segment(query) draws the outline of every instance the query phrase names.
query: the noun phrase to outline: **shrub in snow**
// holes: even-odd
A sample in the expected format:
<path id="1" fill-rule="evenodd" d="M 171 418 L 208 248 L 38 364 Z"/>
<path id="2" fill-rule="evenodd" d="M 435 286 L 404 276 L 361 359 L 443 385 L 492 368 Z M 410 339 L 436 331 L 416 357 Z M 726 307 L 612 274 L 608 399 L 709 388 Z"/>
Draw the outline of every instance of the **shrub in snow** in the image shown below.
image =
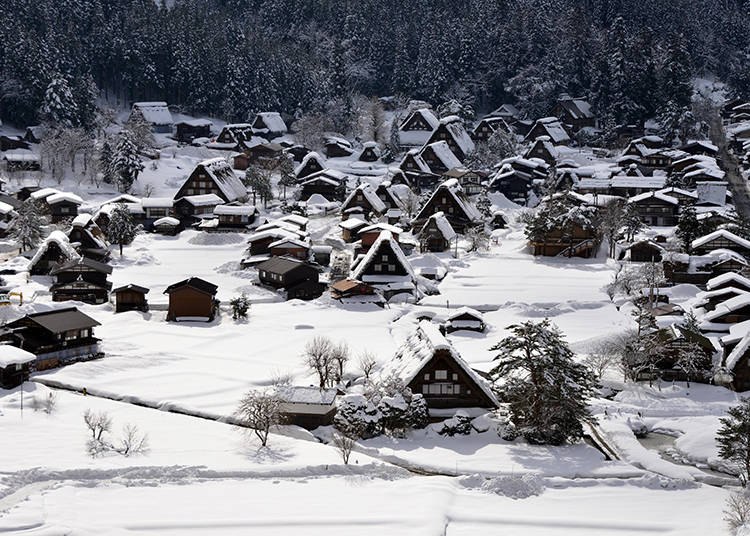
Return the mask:
<path id="1" fill-rule="evenodd" d="M 444 421 L 438 433 L 442 435 L 454 436 L 455 435 L 467 435 L 472 431 L 471 419 L 465 411 L 459 409 L 453 417 Z"/>
<path id="2" fill-rule="evenodd" d="M 232 308 L 232 318 L 235 320 L 243 319 L 247 318 L 247 314 L 250 307 L 250 303 L 246 295 L 243 292 L 241 295 L 230 300 L 230 304 Z"/>
<path id="3" fill-rule="evenodd" d="M 399 437 L 403 437 L 405 430 L 408 426 L 409 422 L 409 408 L 402 395 L 397 393 L 393 396 L 388 396 L 382 397 L 377 407 L 381 415 L 380 424 L 382 432 Z"/>
<path id="4" fill-rule="evenodd" d="M 368 438 L 375 437 L 379 432 L 381 414 L 374 404 L 361 395 L 353 394 L 349 394 L 340 398 L 337 404 L 337 411 L 334 421 L 334 426 L 341 432 L 350 437 Z"/>
<path id="5" fill-rule="evenodd" d="M 412 396 L 409 406 L 409 422 L 410 426 L 416 429 L 421 429 L 426 427 L 429 422 L 429 412 L 427 403 L 422 394 L 416 394 Z"/>
<path id="6" fill-rule="evenodd" d="M 731 531 L 736 531 L 750 522 L 750 496 L 745 492 L 739 493 L 732 493 L 726 500 L 723 519 L 727 524 Z M 747 532 L 743 531 L 738 534 L 750 534 L 750 531 Z"/>
<path id="7" fill-rule="evenodd" d="M 51 415 L 56 409 L 56 405 L 57 399 L 55 393 L 50 392 L 46 398 L 40 399 L 35 396 L 32 399 L 32 408 L 35 412 L 40 410 L 48 415 Z"/>
<path id="8" fill-rule="evenodd" d="M 516 439 L 519 435 L 518 431 L 513 423 L 508 422 L 498 428 L 498 436 L 505 441 L 512 441 Z"/>
<path id="9" fill-rule="evenodd" d="M 649 432 L 648 428 L 645 423 L 641 418 L 637 417 L 628 417 L 626 422 L 637 438 L 641 438 L 647 436 Z"/>
<path id="10" fill-rule="evenodd" d="M 86 443 L 87 452 L 93 457 L 111 452 L 115 452 L 127 457 L 137 454 L 145 454 L 149 450 L 147 434 L 142 434 L 135 424 L 126 424 L 123 429 L 123 436 L 114 444 L 107 438 L 112 428 L 112 418 L 105 412 L 97 413 L 87 410 L 83 416 L 85 423 L 92 436 Z"/>

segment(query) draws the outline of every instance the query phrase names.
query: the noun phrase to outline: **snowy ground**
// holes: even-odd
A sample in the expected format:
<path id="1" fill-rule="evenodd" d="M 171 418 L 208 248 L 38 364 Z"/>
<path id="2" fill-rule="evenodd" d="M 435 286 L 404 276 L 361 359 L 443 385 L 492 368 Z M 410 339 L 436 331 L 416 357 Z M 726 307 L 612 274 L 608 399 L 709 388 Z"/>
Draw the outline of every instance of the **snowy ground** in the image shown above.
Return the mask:
<path id="1" fill-rule="evenodd" d="M 449 271 L 436 294 L 415 305 L 343 307 L 325 298 L 310 302 L 281 302 L 276 294 L 253 285 L 256 273 L 238 269 L 246 236 L 234 233 L 208 235 L 186 230 L 177 237 L 142 235 L 112 259 L 114 286 L 133 283 L 149 287 L 152 312 L 114 314 L 112 305 L 77 305 L 102 324 L 97 330 L 106 358 L 37 374 L 34 379 L 77 390 L 85 387 L 91 396 L 57 389 L 57 409 L 51 416 L 31 409 L 32 399 L 46 397 L 50 389 L 37 383 L 25 384 L 23 420 L 20 390 L 0 391 L 0 532 L 27 534 L 292 534 L 467 534 L 482 531 L 494 534 L 716 534 L 726 490 L 708 485 L 703 468 L 721 469 L 713 439 L 719 418 L 738 397 L 722 388 L 663 384 L 662 389 L 610 383 L 623 391 L 610 400 L 592 401 L 604 435 L 623 456 L 623 461 L 606 461 L 599 451 L 584 443 L 557 448 L 502 441 L 493 431 L 448 439 L 425 429 L 402 439 L 378 438 L 362 442 L 346 468 L 335 450 L 302 430 L 286 427 L 274 434 L 267 450 L 228 424 L 167 411 L 173 409 L 213 418 L 230 416 L 243 392 L 287 374 L 299 385 L 315 382 L 300 360 L 305 343 L 317 334 L 348 342 L 354 355 L 368 349 L 381 364 L 392 357 L 419 313 L 430 312 L 440 319 L 464 304 L 485 311 L 486 333 L 457 332 L 448 336 L 466 360 L 478 369 L 489 370 L 493 356 L 489 350 L 514 322 L 550 317 L 577 350 L 592 340 L 633 325 L 627 311 L 619 311 L 602 290 L 615 266 L 604 260 L 535 258 L 527 252 L 523 233 L 516 226 L 496 234 L 497 242 L 485 253 L 421 256 L 415 265 L 442 265 Z M 253 303 L 248 321 L 236 322 L 225 312 L 213 323 L 165 323 L 165 286 L 194 275 L 218 284 L 222 303 L 245 291 Z M 84 452 L 88 433 L 81 417 L 84 410 L 107 411 L 115 419 L 114 436 L 129 422 L 149 434 L 150 451 L 130 458 L 114 455 L 93 459 Z M 149 184 L 154 196 L 173 195 L 196 161 L 219 153 L 199 148 L 164 149 L 160 160 L 148 163 L 136 187 L 140 194 Z M 24 291 L 25 306 L 0 310 L 4 318 L 53 306 L 48 293 L 49 278 L 8 276 L 8 284 Z M 675 436 L 673 461 L 636 441 L 625 420 L 640 412 L 649 429 Z M 316 242 L 338 235 L 336 216 L 312 219 L 308 228 Z M 80 192 L 87 201 L 105 200 L 114 192 L 66 184 L 65 188 Z M 690 302 L 697 288 L 676 288 L 675 302 Z M 513 211 L 509 202 L 493 198 L 498 208 Z M 582 153 L 575 158 L 594 166 L 590 154 Z M 353 167 L 351 159 L 340 159 L 339 168 Z"/>

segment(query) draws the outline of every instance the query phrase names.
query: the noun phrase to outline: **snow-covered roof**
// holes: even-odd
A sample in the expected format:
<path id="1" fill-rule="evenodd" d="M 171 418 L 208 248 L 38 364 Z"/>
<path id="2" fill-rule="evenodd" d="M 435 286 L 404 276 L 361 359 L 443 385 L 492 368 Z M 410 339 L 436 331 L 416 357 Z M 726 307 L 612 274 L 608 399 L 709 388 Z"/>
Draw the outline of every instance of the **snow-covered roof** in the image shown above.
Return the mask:
<path id="1" fill-rule="evenodd" d="M 750 330 L 748 330 L 737 345 L 735 346 L 727 357 L 724 365 L 729 371 L 733 370 L 741 358 L 743 357 L 750 347 Z"/>
<path id="2" fill-rule="evenodd" d="M 286 125 L 281 116 L 278 112 L 259 112 L 256 116 L 256 121 L 259 117 L 263 121 L 268 131 L 276 133 L 286 133 L 287 129 Z"/>
<path id="3" fill-rule="evenodd" d="M 215 158 L 202 161 L 198 165 L 203 167 L 214 182 L 229 202 L 247 197 L 247 189 L 236 175 L 228 162 L 222 157 Z"/>
<path id="4" fill-rule="evenodd" d="M 60 192 L 51 195 L 46 198 L 47 204 L 53 205 L 62 202 L 68 202 L 80 205 L 84 202 L 81 197 L 75 194 L 67 192 Z"/>
<path id="5" fill-rule="evenodd" d="M 697 167 L 699 168 L 684 174 L 684 178 L 689 179 L 697 176 L 701 176 L 705 175 L 717 180 L 723 180 L 725 177 L 725 172 L 717 168 L 705 166 Z"/>
<path id="6" fill-rule="evenodd" d="M 430 109 L 426 108 L 420 108 L 415 110 L 410 114 L 406 117 L 400 126 L 400 129 L 404 125 L 415 115 L 420 115 L 429 126 L 433 130 L 439 126 L 440 121 Z"/>
<path id="7" fill-rule="evenodd" d="M 466 156 L 475 149 L 475 146 L 468 132 L 467 132 L 458 116 L 447 116 L 440 120 L 441 124 L 445 126 L 448 131 L 455 142 Z"/>
<path id="8" fill-rule="evenodd" d="M 29 363 L 35 360 L 36 356 L 32 353 L 7 344 L 0 344 L 0 368 L 4 368 L 10 365 Z"/>
<path id="9" fill-rule="evenodd" d="M 55 230 L 46 238 L 33 257 L 30 262 L 29 267 L 34 266 L 46 252 L 49 247 L 52 243 L 56 244 L 67 258 L 67 260 L 75 260 L 80 257 L 71 244 L 66 234 L 59 230 Z"/>
<path id="10" fill-rule="evenodd" d="M 436 352 L 440 350 L 446 351 L 467 376 L 480 388 L 485 395 L 495 406 L 499 406 L 499 402 L 487 383 L 473 370 L 452 345 L 440 332 L 436 325 L 427 320 L 422 320 L 399 348 L 395 357 L 384 365 L 380 373 L 381 377 L 395 376 L 401 379 L 405 384 L 409 384 L 433 358 Z"/>
<path id="11" fill-rule="evenodd" d="M 560 144 L 569 141 L 570 138 L 567 132 L 558 118 L 554 117 L 548 117 L 537 120 L 537 123 L 545 130 L 552 141 L 556 144 Z"/>
<path id="12" fill-rule="evenodd" d="M 745 307 L 750 306 L 750 293 L 735 296 L 725 301 L 720 303 L 716 306 L 715 310 L 708 313 L 702 318 L 702 323 L 709 323 L 729 313 L 736 311 Z"/>
<path id="13" fill-rule="evenodd" d="M 472 308 L 468 307 L 461 307 L 448 316 L 447 319 L 449 321 L 464 315 L 468 315 L 478 319 L 479 320 L 483 320 L 483 315 L 478 311 Z"/>
<path id="14" fill-rule="evenodd" d="M 258 212 L 256 207 L 252 205 L 219 205 L 214 208 L 213 215 L 244 215 L 249 216 L 253 215 Z"/>
<path id="15" fill-rule="evenodd" d="M 155 220 L 153 223 L 154 226 L 159 226 L 163 225 L 170 226 L 178 226 L 180 223 L 178 219 L 171 217 L 162 217 L 162 218 Z"/>
<path id="16" fill-rule="evenodd" d="M 165 208 L 172 207 L 174 203 L 174 199 L 170 197 L 150 197 L 148 198 L 142 198 L 141 204 L 143 208 Z"/>
<path id="17" fill-rule="evenodd" d="M 385 223 L 376 223 L 365 227 L 358 231 L 358 234 L 362 234 L 369 233 L 375 231 L 388 231 L 395 235 L 401 235 L 404 231 L 402 228 Z"/>
<path id="18" fill-rule="evenodd" d="M 418 215 L 416 219 L 421 219 L 430 216 L 426 212 L 432 204 L 431 202 L 434 197 L 446 191 L 452 196 L 459 207 L 462 208 L 467 217 L 471 221 L 477 221 L 482 219 L 482 215 L 464 193 L 462 187 L 457 179 L 448 179 L 439 185 L 423 208 Z"/>
<path id="19" fill-rule="evenodd" d="M 277 219 L 277 221 L 282 222 L 287 222 L 297 226 L 301 228 L 305 226 L 309 223 L 309 218 L 296 214 L 288 214 Z"/>
<path id="20" fill-rule="evenodd" d="M 333 404 L 337 395 L 337 389 L 333 388 L 321 388 L 313 386 L 281 386 L 276 389 L 277 394 L 285 403 L 292 404 L 304 404 L 323 405 L 328 406 Z"/>
<path id="21" fill-rule="evenodd" d="M 359 218 L 353 217 L 349 217 L 348 219 L 343 221 L 337 225 L 343 229 L 354 230 L 368 225 L 368 223 Z"/>
<path id="22" fill-rule="evenodd" d="M 251 234 L 247 240 L 247 244 L 268 238 L 283 239 L 297 239 L 301 236 L 299 234 L 289 230 L 277 227 L 266 229 L 262 231 Z"/>
<path id="23" fill-rule="evenodd" d="M 38 190 L 31 193 L 30 197 L 35 200 L 43 199 L 50 196 L 54 194 L 60 193 L 60 190 L 50 187 L 42 188 Z"/>
<path id="24" fill-rule="evenodd" d="M 366 268 L 377 258 L 378 252 L 384 244 L 388 244 L 405 270 L 413 282 L 416 277 L 411 265 L 390 231 L 382 231 L 378 237 L 369 249 L 366 254 L 356 266 L 350 276 L 351 279 L 355 279 L 362 280 Z"/>
<path id="25" fill-rule="evenodd" d="M 269 248 L 301 248 L 310 249 L 310 243 L 296 238 L 283 238 L 268 245 Z"/>
<path id="26" fill-rule="evenodd" d="M 312 151 L 305 155 L 298 166 L 294 169 L 294 175 L 298 177 L 310 160 L 316 160 L 322 169 L 325 169 L 325 160 L 318 152 Z"/>
<path id="27" fill-rule="evenodd" d="M 710 279 L 706 284 L 706 289 L 710 291 L 727 283 L 737 283 L 741 286 L 750 289 L 750 279 L 747 278 L 735 272 L 727 272 Z"/>
<path id="28" fill-rule="evenodd" d="M 641 194 L 630 197 L 627 201 L 627 203 L 637 203 L 651 198 L 656 199 L 675 205 L 679 205 L 679 200 L 671 196 L 664 194 L 659 191 L 653 191 L 651 192 L 645 192 Z"/>
<path id="29" fill-rule="evenodd" d="M 438 159 L 439 159 L 444 167 L 448 170 L 462 166 L 461 162 L 453 152 L 445 141 L 437 141 L 424 146 L 418 155 L 423 159 L 427 168 L 425 171 L 432 172 L 428 165 L 424 159 L 423 155 L 426 149 L 430 148 Z"/>
<path id="30" fill-rule="evenodd" d="M 153 102 L 137 102 L 133 104 L 133 110 L 139 110 L 146 122 L 156 125 L 170 125 L 173 123 L 173 119 L 169 110 L 166 102 L 155 101 Z"/>
<path id="31" fill-rule="evenodd" d="M 10 205 L 4 202 L 0 202 L 0 214 L 2 215 L 6 215 L 10 213 L 14 210 L 13 206 Z"/>
<path id="32" fill-rule="evenodd" d="M 386 207 L 384 203 L 377 195 L 374 188 L 368 183 L 362 183 L 353 190 L 342 205 L 342 208 L 346 208 L 355 201 L 357 194 L 361 194 L 363 195 L 374 212 L 381 213 L 385 211 Z"/>
<path id="33" fill-rule="evenodd" d="M 744 248 L 750 249 L 750 241 L 744 239 L 724 229 L 720 229 L 715 231 L 693 241 L 691 245 L 693 249 L 695 249 L 718 238 L 722 238 L 734 243 Z"/>
<path id="34" fill-rule="evenodd" d="M 184 200 L 192 205 L 196 207 L 201 206 L 219 205 L 225 202 L 216 194 L 211 193 L 208 194 L 185 196 L 179 200 Z"/>
<path id="35" fill-rule="evenodd" d="M 420 232 L 424 232 L 425 228 L 433 221 L 445 240 L 450 241 L 454 239 L 456 235 L 455 231 L 441 210 L 431 215 L 428 219 Z"/>

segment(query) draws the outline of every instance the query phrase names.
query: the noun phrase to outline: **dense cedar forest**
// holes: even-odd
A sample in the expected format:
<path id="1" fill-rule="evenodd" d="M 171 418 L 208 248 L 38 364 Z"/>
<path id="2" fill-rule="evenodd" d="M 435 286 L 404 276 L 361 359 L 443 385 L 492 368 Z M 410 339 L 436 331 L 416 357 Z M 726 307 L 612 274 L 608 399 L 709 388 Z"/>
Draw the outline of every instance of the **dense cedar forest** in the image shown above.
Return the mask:
<path id="1" fill-rule="evenodd" d="M 99 95 L 124 102 L 147 99 L 165 100 L 189 112 L 209 114 L 233 121 L 245 120 L 258 110 L 318 112 L 351 94 L 380 95 L 401 94 L 438 103 L 453 98 L 469 102 L 480 111 L 510 100 L 531 116 L 543 115 L 562 92 L 589 98 L 604 123 L 638 122 L 667 110 L 688 106 L 690 78 L 705 75 L 726 82 L 734 92 L 747 95 L 750 85 L 750 16 L 743 0 L 401 0 L 178 0 L 168 7 L 149 0 L 5 0 L 0 3 L 0 118 L 18 124 L 36 123 L 48 84 L 60 77 L 67 79 L 77 103 L 78 122 L 85 126 L 94 112 L 93 100 Z"/>

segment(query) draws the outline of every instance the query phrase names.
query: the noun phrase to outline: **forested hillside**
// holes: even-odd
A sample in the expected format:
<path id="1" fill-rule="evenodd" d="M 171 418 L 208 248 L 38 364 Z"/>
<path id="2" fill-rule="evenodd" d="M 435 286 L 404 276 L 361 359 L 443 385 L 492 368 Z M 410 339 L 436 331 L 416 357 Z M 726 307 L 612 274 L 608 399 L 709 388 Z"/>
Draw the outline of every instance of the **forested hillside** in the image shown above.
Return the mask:
<path id="1" fill-rule="evenodd" d="M 689 78 L 708 74 L 726 82 L 739 94 L 750 88 L 750 18 L 743 0 L 620 0 L 360 0 L 178 0 L 170 9 L 147 0 L 6 0 L 0 3 L 0 117 L 19 124 L 34 123 L 49 83 L 59 76 L 67 78 L 77 105 L 77 122 L 85 125 L 94 114 L 91 102 L 98 93 L 127 100 L 158 98 L 183 107 L 187 112 L 211 114 L 232 121 L 245 120 L 256 110 L 323 111 L 331 101 L 353 92 L 382 95 L 401 93 L 436 103 L 455 97 L 483 110 L 510 99 L 533 117 L 546 113 L 561 92 L 588 97 L 604 124 L 641 121 L 658 113 L 677 113 L 689 103 Z"/>

